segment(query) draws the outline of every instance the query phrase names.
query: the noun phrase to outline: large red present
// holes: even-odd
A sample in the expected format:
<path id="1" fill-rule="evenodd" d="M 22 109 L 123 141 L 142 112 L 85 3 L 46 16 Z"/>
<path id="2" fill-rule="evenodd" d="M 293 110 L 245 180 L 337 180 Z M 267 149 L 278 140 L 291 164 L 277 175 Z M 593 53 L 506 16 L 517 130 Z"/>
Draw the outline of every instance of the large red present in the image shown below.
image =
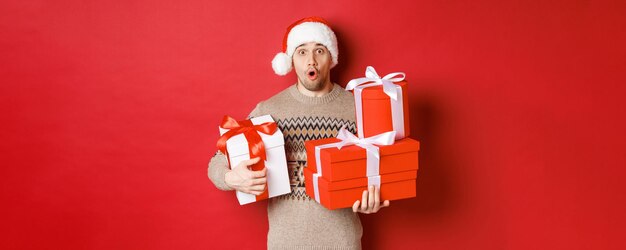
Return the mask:
<path id="1" fill-rule="evenodd" d="M 332 182 L 322 178 L 318 178 L 319 203 L 329 209 L 334 209 L 350 207 L 358 200 L 362 198 L 363 191 L 368 189 L 368 177 L 358 178 Z M 416 197 L 416 182 L 417 170 L 414 170 L 380 175 L 380 200 L 395 200 Z M 315 191 L 313 186 L 308 181 L 305 186 L 307 195 L 311 197 L 315 197 Z M 304 169 L 304 173 L 305 181 L 313 179 L 314 172 L 309 169 Z"/>
<path id="2" fill-rule="evenodd" d="M 354 79 L 348 82 L 346 86 L 346 90 L 352 90 L 354 94 L 355 102 L 357 128 L 358 136 L 361 138 L 368 137 L 388 131 L 396 131 L 396 139 L 401 139 L 410 136 L 409 116 L 407 86 L 405 79 L 405 74 L 401 72 L 391 73 L 381 78 L 372 66 L 368 66 L 366 70 L 366 77 Z"/>
<path id="3" fill-rule="evenodd" d="M 339 138 L 327 138 L 325 139 L 306 141 L 305 146 L 307 157 L 307 168 L 314 172 L 318 172 L 318 161 L 316 155 L 316 150 L 319 150 L 319 158 L 324 178 L 330 181 L 335 181 L 362 177 L 367 176 L 367 171 L 366 167 L 367 161 L 367 151 L 363 148 L 355 145 L 343 147 L 340 149 L 333 145 L 341 141 Z M 395 141 L 394 145 L 384 146 L 378 146 L 380 157 L 380 165 L 379 174 L 385 174 L 418 169 L 418 160 L 419 142 L 409 137 L 404 139 Z"/>
<path id="4" fill-rule="evenodd" d="M 381 199 L 394 200 L 415 197 L 415 182 L 418 166 L 418 160 L 419 142 L 410 138 L 394 141 L 395 131 L 388 132 L 368 138 L 358 138 L 346 130 L 341 128 L 337 137 L 318 140 L 306 141 L 305 146 L 307 153 L 307 167 L 304 172 L 305 178 L 305 187 L 308 195 L 329 209 L 349 207 L 357 200 L 361 199 L 362 192 L 372 185 L 379 186 L 381 191 Z"/>

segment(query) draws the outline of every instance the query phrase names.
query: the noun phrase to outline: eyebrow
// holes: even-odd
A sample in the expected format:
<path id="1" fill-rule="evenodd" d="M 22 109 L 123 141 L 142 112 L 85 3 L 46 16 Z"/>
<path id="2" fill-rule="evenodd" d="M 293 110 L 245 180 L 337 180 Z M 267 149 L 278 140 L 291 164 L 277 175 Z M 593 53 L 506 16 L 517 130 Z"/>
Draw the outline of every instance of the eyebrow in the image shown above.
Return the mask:
<path id="1" fill-rule="evenodd" d="M 316 43 L 315 46 L 315 48 L 319 47 L 323 47 L 326 48 L 325 45 L 324 45 L 320 43 Z M 297 47 L 296 48 L 295 50 L 297 50 L 301 48 L 301 47 L 305 45 L 303 44 Z"/>

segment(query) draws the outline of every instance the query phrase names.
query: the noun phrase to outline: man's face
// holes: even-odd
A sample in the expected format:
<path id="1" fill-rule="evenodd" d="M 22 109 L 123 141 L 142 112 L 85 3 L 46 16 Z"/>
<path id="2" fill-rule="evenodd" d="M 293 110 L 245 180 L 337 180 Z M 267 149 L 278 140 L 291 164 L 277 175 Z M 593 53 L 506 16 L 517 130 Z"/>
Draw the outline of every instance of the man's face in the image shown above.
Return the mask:
<path id="1" fill-rule="evenodd" d="M 310 42 L 297 47 L 292 57 L 295 71 L 299 81 L 308 91 L 318 91 L 324 88 L 326 83 L 329 82 L 329 74 L 332 61 L 330 53 L 324 45 L 316 43 Z"/>

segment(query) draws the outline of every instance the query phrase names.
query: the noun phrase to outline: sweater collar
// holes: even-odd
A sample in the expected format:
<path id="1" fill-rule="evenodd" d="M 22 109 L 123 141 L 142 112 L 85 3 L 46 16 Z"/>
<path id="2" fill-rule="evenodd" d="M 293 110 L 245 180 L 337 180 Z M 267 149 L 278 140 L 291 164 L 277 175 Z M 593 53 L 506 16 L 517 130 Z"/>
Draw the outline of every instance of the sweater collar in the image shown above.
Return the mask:
<path id="1" fill-rule="evenodd" d="M 344 89 L 336 83 L 333 83 L 333 87 L 331 91 L 324 95 L 319 97 L 315 97 L 307 96 L 298 91 L 297 87 L 297 83 L 288 88 L 290 93 L 297 101 L 306 104 L 323 104 L 328 103 L 332 101 L 339 96 L 340 92 Z"/>

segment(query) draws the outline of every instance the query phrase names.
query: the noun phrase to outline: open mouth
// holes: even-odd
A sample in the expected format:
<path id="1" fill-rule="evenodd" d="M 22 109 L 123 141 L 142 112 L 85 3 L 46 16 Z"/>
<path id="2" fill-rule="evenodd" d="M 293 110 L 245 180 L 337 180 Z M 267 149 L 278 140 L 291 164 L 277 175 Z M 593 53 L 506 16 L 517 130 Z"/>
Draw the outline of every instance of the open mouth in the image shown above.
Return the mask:
<path id="1" fill-rule="evenodd" d="M 307 77 L 311 80 L 315 80 L 317 78 L 318 74 L 316 70 L 314 69 L 309 69 L 306 73 Z"/>

